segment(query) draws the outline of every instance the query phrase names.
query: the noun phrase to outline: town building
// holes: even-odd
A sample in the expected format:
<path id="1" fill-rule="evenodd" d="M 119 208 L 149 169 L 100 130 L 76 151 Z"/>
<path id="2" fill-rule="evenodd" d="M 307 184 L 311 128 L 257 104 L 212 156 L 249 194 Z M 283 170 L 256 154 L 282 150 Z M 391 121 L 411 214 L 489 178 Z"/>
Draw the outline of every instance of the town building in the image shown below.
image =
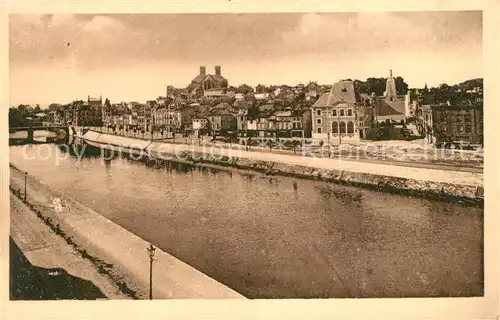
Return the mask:
<path id="1" fill-rule="evenodd" d="M 272 116 L 275 111 L 273 104 L 264 104 L 257 107 L 256 113 L 252 112 L 253 113 L 247 112 L 247 124 L 246 126 L 247 130 L 243 132 L 240 132 L 240 136 L 245 137 L 260 137 L 258 138 L 273 137 L 274 135 L 274 123 L 270 121 L 270 117 Z"/>
<path id="2" fill-rule="evenodd" d="M 191 124 L 192 130 L 192 134 L 197 137 L 198 137 L 205 134 L 209 131 L 209 128 L 208 119 L 202 116 L 200 117 L 194 117 L 192 120 L 192 126 Z"/>
<path id="3" fill-rule="evenodd" d="M 89 95 L 87 101 L 74 101 L 72 107 L 72 112 L 71 121 L 74 125 L 85 126 L 102 126 L 103 112 L 103 104 L 102 97 L 98 98 L 91 98 Z"/>
<path id="4" fill-rule="evenodd" d="M 207 118 L 208 122 L 208 127 L 211 132 L 211 135 L 228 135 L 236 133 L 237 127 L 237 120 L 236 115 L 237 111 L 228 103 L 220 103 L 210 109 L 210 114 Z"/>
<path id="5" fill-rule="evenodd" d="M 171 110 L 170 108 L 164 106 L 160 106 L 152 109 L 152 121 L 154 130 L 164 130 L 164 132 L 175 132 L 179 131 L 181 126 L 182 120 L 182 115 L 180 111 L 175 110 Z"/>
<path id="6" fill-rule="evenodd" d="M 426 141 L 431 144 L 435 144 L 459 142 L 463 142 L 467 144 L 478 145 L 483 145 L 483 103 L 469 99 L 461 98 L 452 102 L 433 104 L 432 105 L 426 104 L 421 107 L 424 130 Z"/>
<path id="7" fill-rule="evenodd" d="M 366 138 L 371 127 L 370 118 L 371 107 L 366 105 L 361 99 L 361 97 L 352 80 L 344 80 L 333 84 L 329 92 L 325 93 L 316 101 L 311 108 L 312 128 L 312 139 L 322 139 L 326 143 L 327 141 L 332 143 L 355 142 Z M 362 119 L 363 126 L 359 126 L 359 120 L 358 115 L 362 114 Z"/>
<path id="8" fill-rule="evenodd" d="M 237 118 L 237 126 L 238 136 L 244 135 L 246 132 L 248 128 L 247 124 L 248 116 L 247 118 L 248 112 L 247 108 L 238 110 L 238 112 L 236 116 Z"/>
<path id="9" fill-rule="evenodd" d="M 306 133 L 304 129 L 307 129 L 307 126 L 303 126 L 310 121 L 303 121 L 303 116 L 308 114 L 307 110 L 292 110 L 291 108 L 287 108 L 281 111 L 277 111 L 268 119 L 272 124 L 271 128 L 274 128 L 274 134 L 272 135 L 278 138 L 306 137 Z"/>

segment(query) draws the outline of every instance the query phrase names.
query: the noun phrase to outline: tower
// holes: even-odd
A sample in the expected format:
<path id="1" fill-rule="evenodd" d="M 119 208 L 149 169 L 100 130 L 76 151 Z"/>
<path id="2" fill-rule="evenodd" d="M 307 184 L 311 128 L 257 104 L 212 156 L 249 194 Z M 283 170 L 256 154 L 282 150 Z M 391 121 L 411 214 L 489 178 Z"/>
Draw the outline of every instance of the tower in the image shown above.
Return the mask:
<path id="1" fill-rule="evenodd" d="M 397 95 L 396 88 L 395 80 L 393 77 L 392 70 L 391 68 L 389 77 L 386 82 L 386 88 L 385 95 L 386 99 L 390 100 L 391 101 L 395 100 Z"/>

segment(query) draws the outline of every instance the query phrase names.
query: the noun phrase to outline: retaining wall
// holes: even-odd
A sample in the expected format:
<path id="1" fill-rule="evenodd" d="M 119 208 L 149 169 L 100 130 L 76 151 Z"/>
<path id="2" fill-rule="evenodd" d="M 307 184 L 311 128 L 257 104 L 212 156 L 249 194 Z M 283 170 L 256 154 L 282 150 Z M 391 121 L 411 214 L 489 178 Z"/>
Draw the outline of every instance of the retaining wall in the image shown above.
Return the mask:
<path id="1" fill-rule="evenodd" d="M 271 175 L 294 176 L 300 178 L 315 179 L 338 183 L 347 184 L 396 193 L 406 193 L 428 197 L 436 197 L 448 200 L 470 200 L 474 202 L 483 202 L 484 187 L 482 173 L 387 165 L 345 160 L 330 159 L 247 151 L 234 149 L 155 142 L 89 131 L 81 137 L 99 147 L 119 149 L 128 152 L 141 152 L 161 159 L 188 162 L 194 164 L 207 164 L 259 171 Z"/>

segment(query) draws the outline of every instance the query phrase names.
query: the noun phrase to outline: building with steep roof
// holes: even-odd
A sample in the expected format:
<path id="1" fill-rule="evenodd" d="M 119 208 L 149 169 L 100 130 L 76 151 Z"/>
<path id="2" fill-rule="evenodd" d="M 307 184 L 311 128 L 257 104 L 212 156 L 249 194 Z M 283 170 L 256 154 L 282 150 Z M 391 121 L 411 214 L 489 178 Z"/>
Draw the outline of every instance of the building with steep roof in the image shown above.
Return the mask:
<path id="1" fill-rule="evenodd" d="M 332 85 L 330 91 L 321 95 L 311 108 L 312 128 L 312 138 L 321 140 L 332 143 L 355 142 L 365 138 L 371 128 L 372 116 L 372 109 L 366 101 L 362 100 L 360 95 L 353 81 L 349 80 L 343 80 Z"/>

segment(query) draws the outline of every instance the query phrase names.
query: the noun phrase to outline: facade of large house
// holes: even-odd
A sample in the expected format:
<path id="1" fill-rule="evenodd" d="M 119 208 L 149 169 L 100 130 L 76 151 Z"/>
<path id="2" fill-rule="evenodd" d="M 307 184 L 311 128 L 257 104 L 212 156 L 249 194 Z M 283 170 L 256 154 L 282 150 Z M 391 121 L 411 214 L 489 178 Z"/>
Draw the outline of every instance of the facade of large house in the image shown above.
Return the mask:
<path id="1" fill-rule="evenodd" d="M 421 107 L 426 141 L 431 144 L 447 143 L 452 142 L 463 142 L 475 145 L 483 145 L 483 106 L 482 102 L 473 101 L 469 99 L 461 99 L 456 101 L 438 104 L 428 105 L 424 105 Z"/>
<path id="2" fill-rule="evenodd" d="M 316 139 L 320 139 L 325 142 L 329 141 L 332 143 L 355 142 L 365 138 L 368 135 L 372 117 L 371 113 L 372 107 L 362 101 L 361 96 L 355 86 L 353 81 L 345 80 L 333 84 L 329 92 L 325 93 L 316 101 L 311 108 L 312 128 L 312 138 Z M 359 117 L 362 117 L 362 125 L 360 125 Z"/>
<path id="3" fill-rule="evenodd" d="M 166 132 L 174 132 L 181 127 L 182 121 L 182 116 L 181 112 L 175 110 L 171 110 L 165 106 L 161 106 L 153 109 L 152 112 L 153 128 L 157 130 L 163 130 Z"/>

